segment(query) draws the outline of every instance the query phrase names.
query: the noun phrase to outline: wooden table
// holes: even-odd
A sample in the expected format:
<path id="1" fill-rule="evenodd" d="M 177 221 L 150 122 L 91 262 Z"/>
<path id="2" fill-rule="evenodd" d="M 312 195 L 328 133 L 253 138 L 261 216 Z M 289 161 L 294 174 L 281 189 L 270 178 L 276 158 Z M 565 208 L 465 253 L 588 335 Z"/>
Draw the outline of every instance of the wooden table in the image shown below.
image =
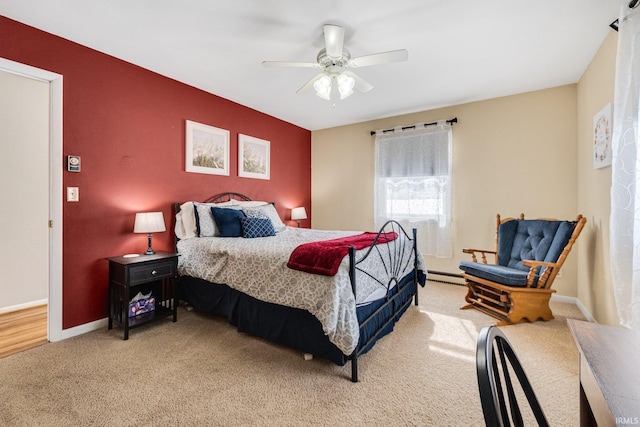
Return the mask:
<path id="1" fill-rule="evenodd" d="M 580 358 L 580 426 L 595 426 L 640 425 L 640 332 L 621 327 L 607 326 L 589 322 L 569 319 L 568 324 L 579 350 Z"/>

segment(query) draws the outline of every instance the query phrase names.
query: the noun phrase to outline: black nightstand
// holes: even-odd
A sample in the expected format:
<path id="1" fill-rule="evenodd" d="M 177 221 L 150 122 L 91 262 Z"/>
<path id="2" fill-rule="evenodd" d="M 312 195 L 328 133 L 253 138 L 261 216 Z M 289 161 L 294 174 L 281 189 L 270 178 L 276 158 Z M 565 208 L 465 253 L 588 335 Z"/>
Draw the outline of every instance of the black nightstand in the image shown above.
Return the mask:
<path id="1" fill-rule="evenodd" d="M 177 322 L 177 298 L 175 288 L 176 284 L 178 253 L 157 252 L 152 255 L 141 254 L 135 257 L 118 256 L 106 258 L 109 262 L 109 311 L 108 330 L 112 329 L 114 322 L 124 327 L 124 340 L 129 339 L 129 329 L 143 324 L 161 319 L 173 315 L 173 322 Z M 129 317 L 129 301 L 139 292 L 146 295 L 150 292 L 155 299 L 155 309 L 149 312 Z"/>

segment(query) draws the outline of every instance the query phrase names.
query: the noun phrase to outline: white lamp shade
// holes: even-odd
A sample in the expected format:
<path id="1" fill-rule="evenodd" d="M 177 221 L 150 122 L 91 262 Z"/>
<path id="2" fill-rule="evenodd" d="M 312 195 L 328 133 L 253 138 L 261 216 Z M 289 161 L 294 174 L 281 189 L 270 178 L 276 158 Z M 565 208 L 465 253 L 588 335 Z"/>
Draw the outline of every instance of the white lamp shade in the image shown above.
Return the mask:
<path id="1" fill-rule="evenodd" d="M 291 214 L 291 219 L 294 220 L 298 220 L 307 219 L 307 216 L 305 207 L 297 207 L 292 209 Z"/>
<path id="2" fill-rule="evenodd" d="M 145 212 L 143 213 L 136 213 L 134 228 L 134 233 L 147 233 L 162 232 L 166 231 L 164 219 L 162 212 Z"/>

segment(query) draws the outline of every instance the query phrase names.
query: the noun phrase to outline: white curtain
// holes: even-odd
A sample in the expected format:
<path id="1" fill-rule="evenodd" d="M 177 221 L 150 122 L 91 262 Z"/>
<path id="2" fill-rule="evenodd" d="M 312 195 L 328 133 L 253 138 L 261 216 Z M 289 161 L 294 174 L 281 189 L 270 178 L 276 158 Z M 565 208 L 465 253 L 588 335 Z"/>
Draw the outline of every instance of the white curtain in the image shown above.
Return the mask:
<path id="1" fill-rule="evenodd" d="M 376 136 L 375 214 L 376 227 L 380 227 L 389 219 L 397 220 L 409 233 L 412 228 L 416 228 L 418 235 L 418 246 L 423 254 L 441 257 L 452 257 L 451 232 L 451 142 L 452 138 L 451 125 L 442 120 L 435 125 L 416 124 L 414 129 L 404 131 L 397 129 L 392 132 L 377 131 Z"/>
<path id="2" fill-rule="evenodd" d="M 614 293 L 621 325 L 629 328 L 640 329 L 640 185 L 640 141 L 638 135 L 640 92 L 640 8 L 630 9 L 626 4 L 622 7 L 619 23 L 615 84 L 614 109 L 612 141 L 612 175 L 610 228 L 611 234 L 611 248 L 610 253 Z"/>

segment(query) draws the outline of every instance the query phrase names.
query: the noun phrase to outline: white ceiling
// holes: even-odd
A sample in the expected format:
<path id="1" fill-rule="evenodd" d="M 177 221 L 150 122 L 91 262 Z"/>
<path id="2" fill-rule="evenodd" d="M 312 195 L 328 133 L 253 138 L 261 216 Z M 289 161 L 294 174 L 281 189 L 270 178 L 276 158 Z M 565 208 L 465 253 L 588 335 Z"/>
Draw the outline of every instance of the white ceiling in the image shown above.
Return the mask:
<path id="1" fill-rule="evenodd" d="M 84 45 L 310 130 L 315 130 L 563 85 L 577 82 L 610 29 L 608 25 L 617 18 L 620 7 L 629 0 L 342 0 L 21 0 L 1 0 L 0 14 Z M 357 93 L 334 106 L 310 93 L 296 94 L 297 90 L 319 71 L 309 68 L 266 68 L 261 65 L 262 60 L 315 62 L 318 51 L 324 47 L 322 27 L 327 22 L 345 27 L 345 45 L 353 57 L 397 49 L 408 49 L 409 61 L 356 69 L 359 75 L 375 87 L 368 93 Z"/>

